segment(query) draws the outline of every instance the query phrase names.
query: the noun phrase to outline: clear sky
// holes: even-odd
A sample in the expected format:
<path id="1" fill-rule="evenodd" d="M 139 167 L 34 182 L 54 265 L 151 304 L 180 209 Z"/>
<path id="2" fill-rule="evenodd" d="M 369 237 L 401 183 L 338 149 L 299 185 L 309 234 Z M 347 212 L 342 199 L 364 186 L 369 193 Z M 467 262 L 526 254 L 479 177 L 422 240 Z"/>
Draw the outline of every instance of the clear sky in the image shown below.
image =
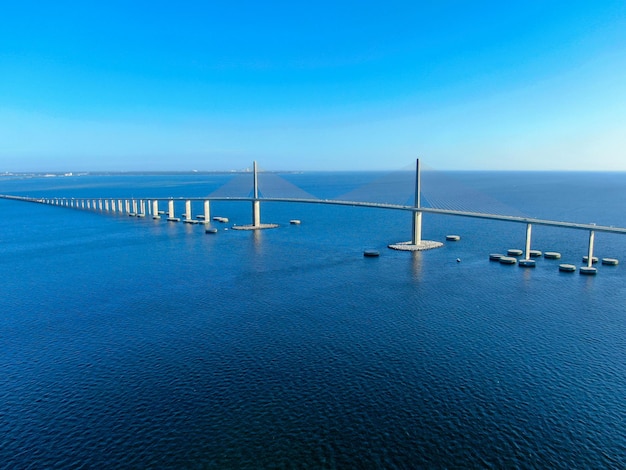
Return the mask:
<path id="1" fill-rule="evenodd" d="M 274 1 L 34 1 L 4 1 L 0 16 L 0 171 L 167 170 L 216 170 L 245 168 L 257 159 L 262 168 L 276 170 L 402 169 L 418 158 L 435 169 L 626 170 L 626 1 L 502 1 Z"/>

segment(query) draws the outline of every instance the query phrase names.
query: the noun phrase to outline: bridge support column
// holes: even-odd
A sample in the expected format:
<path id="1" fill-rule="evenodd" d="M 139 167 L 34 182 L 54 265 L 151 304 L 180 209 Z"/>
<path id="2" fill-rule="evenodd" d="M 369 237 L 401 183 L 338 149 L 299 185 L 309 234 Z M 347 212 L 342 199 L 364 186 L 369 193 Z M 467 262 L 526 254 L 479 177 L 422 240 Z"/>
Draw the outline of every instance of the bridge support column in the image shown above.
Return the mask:
<path id="1" fill-rule="evenodd" d="M 257 167 L 257 163 L 255 160 L 253 163 L 253 186 L 254 200 L 252 203 L 252 224 L 254 228 L 260 226 L 260 202 L 258 199 L 258 182 Z"/>
<path id="2" fill-rule="evenodd" d="M 252 202 L 252 224 L 254 227 L 258 227 L 261 225 L 260 218 L 260 201 L 256 200 Z"/>
<path id="3" fill-rule="evenodd" d="M 102 199 L 99 199 L 98 202 L 98 207 L 101 212 L 103 209 L 103 203 Z"/>
<path id="4" fill-rule="evenodd" d="M 137 200 L 133 199 L 132 202 L 132 213 L 136 215 L 138 211 L 138 209 Z"/>
<path id="5" fill-rule="evenodd" d="M 160 219 L 159 211 L 158 206 L 158 200 L 153 200 L 152 203 L 153 208 L 152 209 L 152 214 L 153 219 Z"/>
<path id="6" fill-rule="evenodd" d="M 593 261 L 594 242 L 595 234 L 594 230 L 589 231 L 589 239 L 588 254 L 587 267 L 592 267 Z"/>
<path id="7" fill-rule="evenodd" d="M 109 200 L 105 200 L 104 203 L 104 209 L 107 213 L 109 210 Z"/>
<path id="8" fill-rule="evenodd" d="M 167 220 L 170 221 L 178 222 L 180 220 L 175 217 L 174 208 L 174 200 L 170 199 L 169 201 L 168 199 L 168 216 Z"/>
<path id="9" fill-rule="evenodd" d="M 528 223 L 527 226 L 526 234 L 525 253 L 525 258 L 526 260 L 530 260 L 531 239 L 532 228 L 532 224 Z"/>
<path id="10" fill-rule="evenodd" d="M 422 241 L 421 237 L 422 231 L 422 212 L 417 211 L 413 213 L 413 219 L 412 242 L 413 245 L 419 245 Z"/>
<path id="11" fill-rule="evenodd" d="M 145 217 L 146 209 L 145 199 L 144 201 L 143 199 L 139 201 L 139 212 L 137 215 L 140 217 Z"/>
<path id="12" fill-rule="evenodd" d="M 184 222 L 188 222 L 186 223 L 192 222 L 192 218 L 191 201 L 186 199 L 185 203 L 185 207 Z"/>
<path id="13" fill-rule="evenodd" d="M 204 219 L 205 223 L 209 223 L 211 219 L 210 218 L 210 202 L 209 200 L 205 200 L 204 203 Z"/>

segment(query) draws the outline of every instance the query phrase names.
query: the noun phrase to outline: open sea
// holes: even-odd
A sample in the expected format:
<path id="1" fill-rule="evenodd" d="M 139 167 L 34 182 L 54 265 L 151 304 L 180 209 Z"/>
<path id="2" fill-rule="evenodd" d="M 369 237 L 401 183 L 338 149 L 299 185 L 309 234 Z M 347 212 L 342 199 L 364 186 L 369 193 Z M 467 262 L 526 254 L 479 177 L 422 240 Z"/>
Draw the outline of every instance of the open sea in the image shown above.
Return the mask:
<path id="1" fill-rule="evenodd" d="M 582 265 L 590 234 L 580 230 L 533 226 L 533 249 L 562 252 L 561 260 L 538 258 L 535 270 L 489 262 L 489 254 L 524 247 L 525 224 L 427 214 L 423 216 L 423 239 L 443 241 L 443 248 L 415 253 L 392 251 L 386 245 L 411 239 L 411 214 L 401 211 L 311 204 L 261 203 L 261 220 L 280 227 L 257 232 L 225 230 L 232 225 L 251 222 L 250 202 L 212 202 L 212 215 L 229 217 L 216 235 L 205 234 L 202 226 L 0 199 L 0 469 L 120 468 L 310 468 L 314 469 L 375 468 L 626 468 L 626 235 L 596 233 L 594 255 L 620 259 L 620 266 L 599 265 L 596 277 L 558 271 L 559 263 Z M 461 172 L 446 175 L 475 193 L 519 213 L 538 218 L 626 227 L 626 173 L 531 173 Z M 229 180 L 229 174 L 83 176 L 39 178 L 0 177 L 0 193 L 36 197 L 200 197 L 210 194 Z M 377 175 L 364 173 L 291 173 L 279 177 L 318 198 L 329 199 L 366 188 Z M 364 249 L 380 250 L 380 258 L 364 258 Z M 445 242 L 447 233 L 461 235 L 459 242 Z"/>

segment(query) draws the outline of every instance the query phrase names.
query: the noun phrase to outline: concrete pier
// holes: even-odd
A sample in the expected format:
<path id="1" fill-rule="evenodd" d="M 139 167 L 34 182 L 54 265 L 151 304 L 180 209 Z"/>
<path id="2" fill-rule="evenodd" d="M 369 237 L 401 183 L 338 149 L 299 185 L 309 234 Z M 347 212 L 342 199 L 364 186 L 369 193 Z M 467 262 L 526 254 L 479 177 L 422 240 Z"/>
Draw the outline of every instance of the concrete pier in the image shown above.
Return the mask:
<path id="1" fill-rule="evenodd" d="M 174 201 L 175 200 L 172 199 L 168 200 L 168 216 L 167 220 L 170 221 L 175 222 L 179 222 L 180 220 L 181 219 L 175 217 L 174 206 Z"/>
<path id="2" fill-rule="evenodd" d="M 128 214 L 131 212 L 130 207 L 130 202 L 127 198 L 124 202 L 125 202 L 125 213 Z"/>
<path id="3" fill-rule="evenodd" d="M 134 199 L 132 201 L 132 213 L 136 215 L 138 212 L 138 206 L 137 201 L 138 200 Z"/>
<path id="4" fill-rule="evenodd" d="M 109 200 L 105 200 L 104 203 L 104 209 L 107 213 L 109 210 Z"/>
<path id="5" fill-rule="evenodd" d="M 592 266 L 594 243 L 595 233 L 592 229 L 589 233 L 589 237 L 588 256 L 588 262 L 587 266 L 590 267 Z"/>
<path id="6" fill-rule="evenodd" d="M 146 213 L 146 208 L 145 199 L 144 201 L 143 199 L 139 201 L 139 211 L 137 215 L 139 217 L 145 217 Z"/>
<path id="7" fill-rule="evenodd" d="M 593 275 L 597 273 L 597 269 L 592 266 L 594 259 L 593 255 L 594 245 L 595 231 L 590 229 L 589 234 L 589 240 L 587 260 L 587 265 L 580 268 L 579 272 L 582 274 Z"/>
<path id="8" fill-rule="evenodd" d="M 527 225 L 526 236 L 525 249 L 524 253 L 526 258 L 519 260 L 518 266 L 523 267 L 529 267 L 534 268 L 536 265 L 536 261 L 530 258 L 533 256 L 533 252 L 531 249 L 531 242 L 532 224 L 528 223 Z"/>
<path id="9" fill-rule="evenodd" d="M 152 201 L 153 208 L 152 206 L 152 215 L 153 219 L 160 219 L 159 211 L 158 206 L 158 199 L 157 201 L 156 199 Z"/>
<path id="10" fill-rule="evenodd" d="M 210 217 L 210 202 L 209 200 L 205 200 L 204 203 L 204 219 L 205 223 L 210 223 L 211 218 Z"/>
<path id="11" fill-rule="evenodd" d="M 531 242 L 532 224 L 528 223 L 530 224 L 527 224 L 526 236 L 525 251 L 525 259 L 528 260 L 532 257 L 530 253 L 531 249 Z"/>
<path id="12" fill-rule="evenodd" d="M 184 222 L 187 223 L 191 223 L 195 222 L 192 218 L 191 200 L 186 200 L 185 203 L 185 207 Z"/>

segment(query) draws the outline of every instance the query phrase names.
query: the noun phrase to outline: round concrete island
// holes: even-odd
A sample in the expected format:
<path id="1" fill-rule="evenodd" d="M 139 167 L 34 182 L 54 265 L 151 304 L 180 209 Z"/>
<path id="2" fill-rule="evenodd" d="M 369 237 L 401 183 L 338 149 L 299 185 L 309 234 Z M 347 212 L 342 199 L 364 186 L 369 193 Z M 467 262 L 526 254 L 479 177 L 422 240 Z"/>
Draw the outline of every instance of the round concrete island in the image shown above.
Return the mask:
<path id="1" fill-rule="evenodd" d="M 498 261 L 502 264 L 512 265 L 517 263 L 517 259 L 515 257 L 503 256 Z"/>
<path id="2" fill-rule="evenodd" d="M 497 253 L 493 253 L 489 255 L 489 259 L 492 261 L 498 261 L 505 255 Z"/>
<path id="3" fill-rule="evenodd" d="M 594 256 L 592 256 L 592 263 L 594 263 L 594 264 L 598 262 L 598 258 Z M 583 256 L 582 261 L 585 263 L 587 263 L 589 258 L 588 256 Z"/>
<path id="4" fill-rule="evenodd" d="M 579 269 L 580 274 L 587 275 L 593 275 L 597 274 L 597 270 L 595 267 L 583 266 Z"/>
<path id="5" fill-rule="evenodd" d="M 536 257 L 540 257 L 542 256 L 542 252 L 539 250 L 530 250 L 529 253 L 529 255 L 531 258 Z"/>
<path id="6" fill-rule="evenodd" d="M 509 249 L 507 252 L 508 256 L 520 256 L 523 254 L 523 250 L 519 249 Z"/>
<path id="7" fill-rule="evenodd" d="M 603 258 L 602 260 L 602 264 L 605 265 L 615 266 L 619 264 L 619 262 L 617 259 L 611 258 Z"/>
<path id="8" fill-rule="evenodd" d="M 545 252 L 544 257 L 547 259 L 560 259 L 561 257 L 561 253 L 557 252 Z"/>
<path id="9" fill-rule="evenodd" d="M 446 235 L 446 240 L 451 241 L 458 241 L 460 240 L 460 236 L 458 235 Z"/>
<path id="10" fill-rule="evenodd" d="M 363 255 L 365 257 L 379 257 L 380 255 L 379 251 L 375 250 L 364 250 Z"/>
<path id="11" fill-rule="evenodd" d="M 571 264 L 560 264 L 559 267 L 559 271 L 564 272 L 575 272 L 576 270 L 576 266 Z"/>
<path id="12" fill-rule="evenodd" d="M 536 267 L 536 261 L 531 259 L 521 259 L 523 260 L 519 260 L 518 265 L 521 267 L 528 267 L 532 268 Z"/>

